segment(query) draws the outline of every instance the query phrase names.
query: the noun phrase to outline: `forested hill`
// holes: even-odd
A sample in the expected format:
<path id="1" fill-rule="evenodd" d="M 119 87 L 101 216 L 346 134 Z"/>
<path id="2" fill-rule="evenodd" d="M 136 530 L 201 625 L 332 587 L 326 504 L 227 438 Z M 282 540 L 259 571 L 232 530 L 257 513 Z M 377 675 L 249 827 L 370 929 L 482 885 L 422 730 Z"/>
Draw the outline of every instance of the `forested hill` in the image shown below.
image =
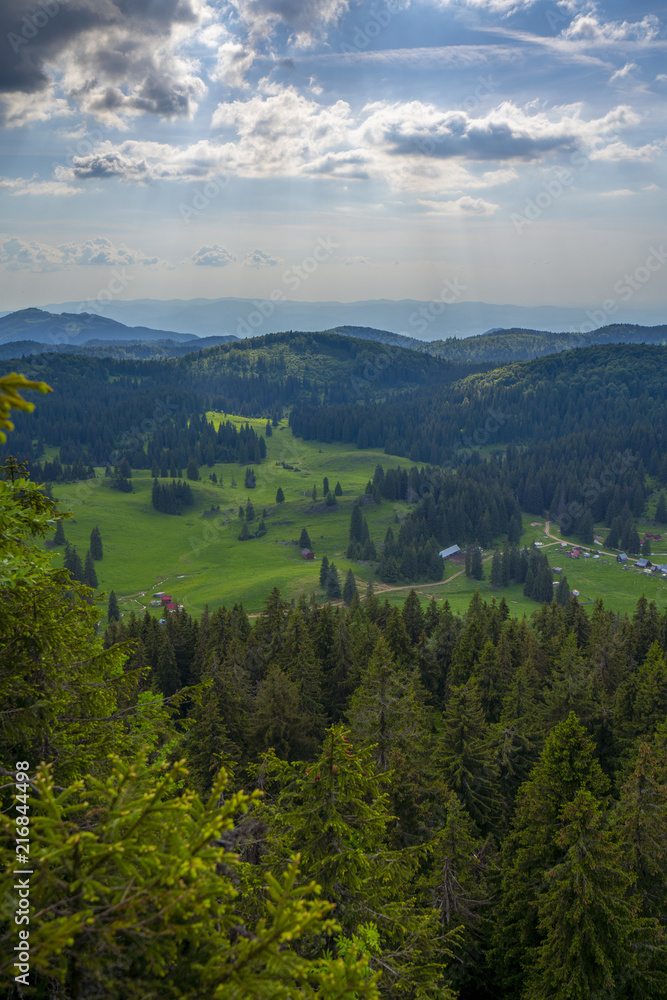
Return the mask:
<path id="1" fill-rule="evenodd" d="M 460 339 L 452 338 L 419 346 L 431 354 L 452 360 L 473 362 L 508 362 L 532 359 L 546 355 L 588 346 L 609 344 L 642 343 L 664 346 L 667 338 L 667 325 L 647 327 L 624 324 L 611 324 L 590 332 L 567 332 L 557 333 L 513 328 Z"/>
<path id="2" fill-rule="evenodd" d="M 524 510 L 557 514 L 566 508 L 576 512 L 575 523 L 584 513 L 583 501 L 600 517 L 606 517 L 614 499 L 614 484 L 624 480 L 623 501 L 632 502 L 632 509 L 642 509 L 645 473 L 667 483 L 667 416 L 664 405 L 664 388 L 667 378 L 667 348 L 644 345 L 610 345 L 580 349 L 472 375 L 453 385 L 410 393 L 402 398 L 361 407 L 295 407 L 289 419 L 294 433 L 308 440 L 355 442 L 360 448 L 383 447 L 387 453 L 404 456 L 415 462 L 445 465 L 462 459 L 461 449 L 471 448 L 471 460 L 478 460 L 477 445 L 508 451 L 504 474 Z M 618 468 L 619 454 L 625 454 L 621 477 Z M 597 487 L 588 491 L 589 481 L 597 480 Z"/>
<path id="3" fill-rule="evenodd" d="M 456 364 L 444 359 L 434 359 L 422 353 L 396 346 L 370 342 L 331 332 L 286 332 L 243 340 L 187 355 L 176 363 L 176 371 L 200 384 L 224 376 L 240 376 L 246 379 L 262 377 L 270 382 L 280 381 L 288 377 L 309 381 L 313 389 L 331 401 L 337 399 L 346 403 L 365 397 L 376 398 L 389 392 L 434 383 L 448 384 L 473 370 L 467 363 Z"/>
<path id="4" fill-rule="evenodd" d="M 23 459 L 39 459 L 44 445 L 58 447 L 62 463 L 100 464 L 137 427 L 167 412 L 183 420 L 212 408 L 245 416 L 268 417 L 282 416 L 284 408 L 300 403 L 326 403 L 353 407 L 360 400 L 386 399 L 390 394 L 454 382 L 471 371 L 470 366 L 430 358 L 420 353 L 332 334 L 293 334 L 287 333 L 234 342 L 172 359 L 146 361 L 48 353 L 26 358 L 16 363 L 27 377 L 46 381 L 55 391 L 43 400 L 35 414 L 17 413 L 12 444 L 13 453 Z M 128 455 L 129 461 L 141 461 L 140 456 Z"/>
<path id="5" fill-rule="evenodd" d="M 88 356 L 92 357 L 135 360 L 160 360 L 177 357 L 200 350 L 238 340 L 233 334 L 225 336 L 201 338 L 180 343 L 169 339 L 159 340 L 89 340 L 84 343 L 61 343 L 51 344 L 47 347 L 44 343 L 30 340 L 22 341 L 13 341 L 0 345 L 0 360 L 19 359 L 28 356 L 43 354 L 45 350 L 51 353 Z"/>

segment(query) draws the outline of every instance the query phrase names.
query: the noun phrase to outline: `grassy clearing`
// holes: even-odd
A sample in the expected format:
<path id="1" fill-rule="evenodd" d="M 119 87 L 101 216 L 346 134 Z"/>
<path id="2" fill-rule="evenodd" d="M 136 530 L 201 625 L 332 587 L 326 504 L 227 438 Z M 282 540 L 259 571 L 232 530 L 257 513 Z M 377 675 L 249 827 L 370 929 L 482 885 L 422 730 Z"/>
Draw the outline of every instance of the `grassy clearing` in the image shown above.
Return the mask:
<path id="1" fill-rule="evenodd" d="M 156 512 L 151 505 L 152 478 L 145 470 L 133 473 L 133 494 L 113 490 L 102 477 L 86 494 L 76 484 L 55 487 L 55 495 L 74 517 L 65 523 L 65 533 L 84 559 L 93 526 L 99 525 L 104 547 L 104 560 L 95 565 L 101 591 L 115 590 L 123 611 L 142 611 L 155 591 L 167 591 L 193 615 L 199 615 L 207 603 L 212 608 L 241 601 L 250 613 L 260 610 L 273 586 L 288 598 L 314 593 L 324 600 L 319 584 L 320 559 L 324 555 L 336 562 L 342 581 L 351 567 L 362 589 L 373 575 L 372 567 L 350 563 L 345 557 L 352 503 L 364 490 L 379 461 L 385 468 L 409 464 L 377 450 L 362 451 L 342 444 L 323 445 L 294 439 L 284 420 L 267 441 L 267 461 L 255 469 L 257 486 L 249 490 L 244 487 L 245 467 L 219 464 L 212 469 L 201 468 L 202 481 L 192 484 L 195 504 L 177 517 Z M 665 606 L 667 582 L 619 566 L 610 556 L 597 561 L 564 559 L 558 545 L 545 535 L 543 526 L 529 527 L 535 516 L 525 515 L 522 544 L 543 543 L 553 565 L 562 565 L 572 589 L 579 589 L 582 601 L 601 598 L 611 610 L 631 613 L 641 593 Z M 489 586 L 490 561 L 485 564 L 485 580 L 477 582 L 457 574 L 462 567 L 447 562 L 443 583 L 415 586 L 423 601 L 447 598 L 455 611 L 465 611 L 476 588 L 486 601 L 504 595 L 514 615 L 530 614 L 538 605 L 524 597 L 520 586 L 497 590 Z M 373 539 L 380 545 L 388 526 L 396 527 L 407 514 L 407 504 L 387 502 L 363 508 Z M 238 541 L 242 523 L 237 512 L 250 498 L 257 514 L 250 531 L 258 524 L 265 508 L 267 533 L 264 538 Z M 331 490 L 339 480 L 344 493 L 335 508 L 324 505 L 323 478 L 327 475 Z M 296 543 L 304 526 L 308 531 L 316 560 L 305 562 Z M 393 603 L 402 603 L 410 588 L 391 589 L 376 583 L 377 592 Z M 214 421 L 227 420 L 243 425 L 245 418 L 209 413 Z M 266 420 L 247 420 L 259 432 L 265 433 Z M 276 504 L 277 487 L 284 491 L 285 503 Z M 208 477 L 213 470 L 222 484 L 212 484 Z M 62 550 L 56 550 L 56 563 L 62 562 Z M 318 500 L 311 499 L 314 484 Z"/>

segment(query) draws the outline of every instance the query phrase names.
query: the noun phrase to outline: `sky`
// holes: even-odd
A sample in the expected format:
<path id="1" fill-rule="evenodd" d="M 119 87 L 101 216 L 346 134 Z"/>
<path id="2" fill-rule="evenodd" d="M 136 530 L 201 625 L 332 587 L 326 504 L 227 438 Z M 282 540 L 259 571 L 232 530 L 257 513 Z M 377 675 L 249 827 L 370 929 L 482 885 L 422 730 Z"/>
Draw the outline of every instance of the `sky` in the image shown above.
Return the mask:
<path id="1" fill-rule="evenodd" d="M 107 0 L 3 0 L 0 15 L 0 311 L 72 299 L 99 313 L 110 299 L 250 297 L 303 300 L 413 299 L 588 307 L 612 314 L 617 303 L 667 311 L 665 161 L 667 145 L 667 3 L 594 0 Z"/>

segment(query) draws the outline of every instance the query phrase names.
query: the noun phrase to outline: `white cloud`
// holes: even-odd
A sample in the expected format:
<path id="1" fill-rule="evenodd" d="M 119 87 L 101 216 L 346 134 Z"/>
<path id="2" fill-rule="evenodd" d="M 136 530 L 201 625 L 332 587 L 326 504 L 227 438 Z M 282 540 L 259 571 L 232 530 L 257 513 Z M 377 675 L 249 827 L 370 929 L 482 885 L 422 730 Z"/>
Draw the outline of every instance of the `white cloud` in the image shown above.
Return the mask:
<path id="1" fill-rule="evenodd" d="M 67 269 L 77 266 L 99 266 L 136 265 L 150 267 L 166 266 L 166 262 L 155 256 L 146 255 L 143 251 L 130 249 L 122 244 L 116 246 L 104 236 L 79 243 L 74 242 L 58 245 L 44 244 L 37 241 L 27 241 L 4 234 L 0 234 L 0 262 L 9 270 L 31 269 L 37 271 L 50 271 Z"/>
<path id="2" fill-rule="evenodd" d="M 638 147 L 631 147 L 619 140 L 591 152 L 589 157 L 593 160 L 617 162 L 622 161 L 646 162 L 654 159 L 660 155 L 662 151 L 661 143 L 651 143 Z"/>
<path id="3" fill-rule="evenodd" d="M 0 177 L 0 189 L 9 190 L 13 196 L 29 195 L 54 197 L 63 196 L 71 196 L 82 192 L 83 188 L 73 187 L 60 181 L 39 181 L 34 178 L 8 178 Z"/>
<path id="4" fill-rule="evenodd" d="M 259 249 L 255 249 L 248 254 L 244 260 L 244 266 L 251 267 L 260 267 L 275 266 L 281 262 L 283 258 L 278 258 L 263 250 Z"/>
<path id="5" fill-rule="evenodd" d="M 635 150 L 621 142 L 617 134 L 641 121 L 641 116 L 627 105 L 619 105 L 600 118 L 584 118 L 580 103 L 549 109 L 505 101 L 488 111 L 445 110 L 420 101 L 370 103 L 355 114 L 344 100 L 327 105 L 299 94 L 295 88 L 262 81 L 260 92 L 247 100 L 218 105 L 212 120 L 222 135 L 183 147 L 143 140 L 127 140 L 117 145 L 104 139 L 87 155 L 71 157 L 72 166 L 56 168 L 56 180 L 67 181 L 114 177 L 127 182 L 170 181 L 200 181 L 219 173 L 256 178 L 319 176 L 348 181 L 369 179 L 386 183 L 394 189 L 453 195 L 469 194 L 516 180 L 518 164 L 544 162 L 583 149 L 596 151 L 595 158 L 647 159 L 658 151 L 652 145 Z"/>
<path id="6" fill-rule="evenodd" d="M 630 189 L 615 189 L 612 190 L 600 192 L 600 197 L 609 197 L 613 198 L 622 197 L 633 195 L 636 193 Z"/>
<path id="7" fill-rule="evenodd" d="M 237 259 L 235 254 L 219 244 L 214 244 L 201 247 L 186 261 L 201 266 L 205 266 L 222 267 L 234 262 Z"/>
<path id="8" fill-rule="evenodd" d="M 632 73 L 632 72 L 638 68 L 636 64 L 631 62 L 628 62 L 620 69 L 615 72 L 610 78 L 610 83 L 626 80 Z"/>
<path id="9" fill-rule="evenodd" d="M 601 21 L 595 11 L 577 14 L 569 26 L 561 32 L 561 37 L 569 41 L 584 42 L 590 44 L 606 44 L 629 40 L 645 43 L 654 39 L 660 30 L 660 22 L 654 14 L 647 15 L 640 21 L 635 22 L 621 21 Z"/>
<path id="10" fill-rule="evenodd" d="M 419 200 L 419 203 L 429 209 L 430 214 L 464 217 L 487 217 L 492 215 L 499 209 L 500 205 L 488 202 L 481 198 L 473 198 L 469 196 L 463 196 L 456 200 L 447 201 Z"/>
<path id="11" fill-rule="evenodd" d="M 523 9 L 529 8 L 535 4 L 538 0 L 437 0 L 440 7 L 449 7 L 462 6 L 470 8 L 489 11 L 493 13 L 511 14 Z"/>

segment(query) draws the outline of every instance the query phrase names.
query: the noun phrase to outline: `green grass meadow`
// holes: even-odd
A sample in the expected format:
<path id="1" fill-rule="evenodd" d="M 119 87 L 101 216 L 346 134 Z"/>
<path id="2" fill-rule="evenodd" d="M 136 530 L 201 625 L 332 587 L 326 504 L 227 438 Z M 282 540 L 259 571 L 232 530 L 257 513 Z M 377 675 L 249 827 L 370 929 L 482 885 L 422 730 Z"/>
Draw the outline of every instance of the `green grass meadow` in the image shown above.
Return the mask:
<path id="1" fill-rule="evenodd" d="M 53 494 L 74 517 L 64 522 L 65 534 L 84 560 L 92 528 L 98 524 L 104 545 L 104 560 L 95 564 L 100 592 L 116 591 L 122 611 L 143 611 L 156 591 L 166 591 L 192 615 L 199 616 L 207 603 L 211 609 L 241 601 L 249 613 L 260 611 L 273 586 L 287 599 L 306 593 L 326 599 L 319 585 L 320 559 L 325 555 L 336 563 L 342 580 L 351 567 L 361 589 L 373 576 L 373 567 L 348 562 L 345 557 L 352 504 L 365 488 L 379 461 L 385 469 L 407 462 L 375 450 L 361 450 L 342 444 L 322 444 L 295 439 L 284 420 L 267 440 L 267 458 L 261 466 L 254 466 L 257 488 L 244 488 L 245 467 L 225 464 L 200 468 L 201 481 L 191 483 L 195 503 L 178 516 L 154 511 L 151 501 L 152 478 L 147 470 L 134 471 L 132 494 L 112 489 L 99 468 L 95 484 L 57 485 Z M 609 610 L 631 613 L 642 593 L 663 607 L 667 599 L 667 581 L 618 565 L 612 557 L 572 560 L 563 556 L 560 546 L 545 535 L 543 525 L 531 527 L 532 515 L 524 515 L 523 545 L 541 541 L 552 565 L 562 566 L 571 589 L 580 590 L 580 600 L 589 603 L 601 596 Z M 524 597 L 520 585 L 498 590 L 489 585 L 490 561 L 485 563 L 485 580 L 478 582 L 458 574 L 462 566 L 447 562 L 442 584 L 414 586 L 423 601 L 448 599 L 454 611 L 465 611 L 476 588 L 487 601 L 504 595 L 514 615 L 530 614 L 538 605 Z M 406 504 L 387 501 L 363 508 L 373 540 L 380 545 L 389 526 L 396 530 L 408 511 Z M 251 500 L 257 516 L 249 528 L 253 532 L 266 509 L 266 536 L 239 542 L 242 523 L 237 510 Z M 338 480 L 344 492 L 335 507 L 325 506 L 322 479 L 327 476 L 332 492 Z M 376 592 L 393 603 L 402 603 L 410 588 L 388 588 L 377 581 Z M 296 543 L 303 527 L 308 531 L 316 560 L 305 562 Z M 210 413 L 209 418 L 249 424 L 262 434 L 267 421 Z M 276 504 L 277 487 L 283 488 L 285 503 Z M 62 564 L 62 549 L 53 549 L 55 564 Z M 213 470 L 222 484 L 212 484 L 208 477 Z M 312 488 L 317 487 L 317 500 L 313 503 Z"/>

